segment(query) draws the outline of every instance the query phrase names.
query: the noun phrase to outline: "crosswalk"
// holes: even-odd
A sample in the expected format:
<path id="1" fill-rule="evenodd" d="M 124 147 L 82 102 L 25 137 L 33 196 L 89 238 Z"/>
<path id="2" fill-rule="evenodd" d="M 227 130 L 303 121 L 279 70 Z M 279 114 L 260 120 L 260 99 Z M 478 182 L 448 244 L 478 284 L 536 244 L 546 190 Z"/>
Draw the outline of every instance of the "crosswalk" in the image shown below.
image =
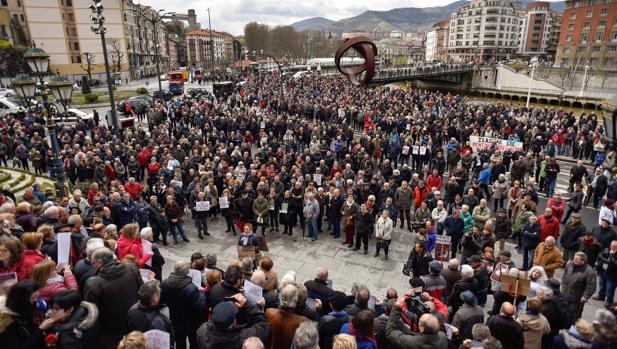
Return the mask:
<path id="1" fill-rule="evenodd" d="M 572 162 L 562 161 L 557 160 L 560 167 L 560 171 L 557 177 L 557 183 L 556 181 L 555 191 L 561 191 L 564 198 L 569 197 L 568 191 L 570 176 L 570 171 L 576 164 Z M 588 173 L 592 174 L 594 169 L 592 166 L 586 165 Z M 539 191 L 539 196 L 547 198 L 545 191 L 541 193 Z M 536 189 L 538 189 L 537 185 L 538 181 L 536 178 L 530 177 L 530 180 L 536 181 Z"/>

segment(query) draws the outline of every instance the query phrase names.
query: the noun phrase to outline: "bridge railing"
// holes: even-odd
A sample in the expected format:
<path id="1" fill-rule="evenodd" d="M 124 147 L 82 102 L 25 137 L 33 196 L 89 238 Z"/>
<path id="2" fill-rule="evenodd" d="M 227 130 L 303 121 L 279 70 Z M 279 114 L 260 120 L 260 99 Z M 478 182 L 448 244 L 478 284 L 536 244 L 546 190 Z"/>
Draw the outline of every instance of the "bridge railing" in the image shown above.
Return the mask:
<path id="1" fill-rule="evenodd" d="M 463 73 L 474 71 L 477 67 L 473 65 L 444 65 L 446 66 L 432 67 L 425 66 L 406 68 L 393 68 L 379 69 L 375 74 L 373 80 L 383 80 L 403 78 L 407 78 L 438 75 L 442 74 Z"/>

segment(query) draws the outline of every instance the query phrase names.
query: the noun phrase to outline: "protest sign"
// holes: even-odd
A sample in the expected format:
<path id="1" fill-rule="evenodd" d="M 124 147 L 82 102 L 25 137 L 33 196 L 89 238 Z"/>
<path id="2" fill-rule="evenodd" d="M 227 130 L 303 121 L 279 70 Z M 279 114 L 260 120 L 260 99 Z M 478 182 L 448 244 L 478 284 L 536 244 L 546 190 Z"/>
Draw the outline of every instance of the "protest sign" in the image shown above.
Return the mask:
<path id="1" fill-rule="evenodd" d="M 250 305 L 255 305 L 259 300 L 262 297 L 263 289 L 259 286 L 247 280 L 244 280 L 244 295 L 247 301 Z"/>
<path id="2" fill-rule="evenodd" d="M 144 239 L 141 239 L 142 243 L 143 254 L 146 255 L 152 252 L 152 242 L 149 241 Z M 145 264 L 149 266 L 152 266 L 152 258 L 150 258 Z"/>
<path id="3" fill-rule="evenodd" d="M 521 142 L 510 141 L 502 139 L 496 138 L 486 137 L 470 136 L 469 138 L 472 149 L 476 152 L 483 149 L 490 149 L 494 146 L 496 146 L 496 149 L 502 152 L 508 150 L 512 152 L 518 152 L 523 150 L 523 143 Z"/>
<path id="4" fill-rule="evenodd" d="M 451 241 L 451 237 L 443 235 L 436 235 L 436 243 L 434 251 L 435 251 L 435 260 L 440 261 L 449 261 L 449 253 Z"/>
<path id="5" fill-rule="evenodd" d="M 58 259 L 58 265 L 62 265 L 67 266 L 69 265 L 70 251 L 71 237 L 71 233 L 57 233 Z"/>
<path id="6" fill-rule="evenodd" d="M 201 284 L 202 278 L 202 276 L 201 271 L 194 269 L 189 269 L 189 271 L 188 276 L 191 277 L 192 281 L 193 284 L 199 288 L 203 287 L 202 286 Z"/>
<path id="7" fill-rule="evenodd" d="M 219 204 L 221 209 L 225 209 L 230 207 L 229 204 L 229 200 L 227 196 L 221 196 L 219 199 Z"/>
<path id="8" fill-rule="evenodd" d="M 170 334 L 166 332 L 159 330 L 151 330 L 144 333 L 148 344 L 147 349 L 170 349 Z"/>
<path id="9" fill-rule="evenodd" d="M 196 211 L 200 212 L 209 211 L 210 207 L 210 202 L 208 201 L 197 201 L 195 202 L 196 206 Z"/>

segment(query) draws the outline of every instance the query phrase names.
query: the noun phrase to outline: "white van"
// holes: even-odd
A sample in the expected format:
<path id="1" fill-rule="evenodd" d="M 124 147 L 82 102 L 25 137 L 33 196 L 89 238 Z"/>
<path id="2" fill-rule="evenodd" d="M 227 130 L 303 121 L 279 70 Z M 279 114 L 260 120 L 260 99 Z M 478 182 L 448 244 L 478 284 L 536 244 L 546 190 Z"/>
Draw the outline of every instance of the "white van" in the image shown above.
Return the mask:
<path id="1" fill-rule="evenodd" d="M 19 106 L 15 104 L 4 97 L 0 97 L 0 116 L 4 116 L 7 114 L 13 113 L 17 113 Z"/>

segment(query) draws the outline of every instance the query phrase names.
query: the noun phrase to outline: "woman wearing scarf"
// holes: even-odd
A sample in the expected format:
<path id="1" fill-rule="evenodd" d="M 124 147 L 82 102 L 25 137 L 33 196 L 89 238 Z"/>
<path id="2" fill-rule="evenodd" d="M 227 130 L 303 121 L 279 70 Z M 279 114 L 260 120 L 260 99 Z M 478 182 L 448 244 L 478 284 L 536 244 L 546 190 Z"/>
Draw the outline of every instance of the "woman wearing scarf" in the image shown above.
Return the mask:
<path id="1" fill-rule="evenodd" d="M 348 245 L 349 248 L 351 248 L 353 243 L 353 239 L 355 232 L 355 217 L 358 206 L 355 202 L 352 193 L 349 193 L 347 199 L 343 205 L 341 211 L 343 225 L 344 223 L 345 240 L 343 243 Z"/>
<path id="2" fill-rule="evenodd" d="M 355 338 L 358 349 L 377 349 L 377 343 L 374 334 L 374 313 L 370 310 L 363 310 L 354 316 L 350 322 L 342 326 L 340 333 L 352 335 Z"/>

